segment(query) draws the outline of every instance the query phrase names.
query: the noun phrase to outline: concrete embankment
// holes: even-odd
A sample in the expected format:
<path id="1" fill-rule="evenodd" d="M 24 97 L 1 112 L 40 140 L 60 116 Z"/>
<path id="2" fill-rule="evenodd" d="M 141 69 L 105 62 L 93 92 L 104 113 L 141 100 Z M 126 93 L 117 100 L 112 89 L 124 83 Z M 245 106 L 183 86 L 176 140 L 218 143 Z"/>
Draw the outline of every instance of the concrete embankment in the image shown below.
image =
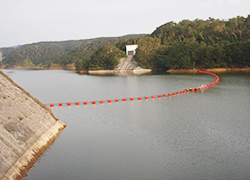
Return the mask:
<path id="1" fill-rule="evenodd" d="M 120 75 L 127 74 L 142 74 L 147 73 L 153 71 L 150 69 L 144 69 L 140 67 L 137 67 L 136 64 L 137 64 L 135 60 L 134 55 L 129 55 L 125 58 L 120 59 L 120 62 L 114 70 L 90 70 L 89 69 L 88 74 L 122 74 Z"/>
<path id="2" fill-rule="evenodd" d="M 88 74 L 131 74 L 129 73 L 134 74 L 140 74 L 147 73 L 153 71 L 150 69 L 136 69 L 132 70 L 128 70 L 124 71 L 118 70 L 90 70 L 89 69 Z"/>
<path id="3" fill-rule="evenodd" d="M 0 71 L 0 142 L 0 179 L 20 179 L 35 162 L 37 159 L 44 151 L 55 139 L 58 134 L 67 126 L 57 119 L 53 114 L 50 108 L 47 107 L 14 82 L 8 77 Z"/>

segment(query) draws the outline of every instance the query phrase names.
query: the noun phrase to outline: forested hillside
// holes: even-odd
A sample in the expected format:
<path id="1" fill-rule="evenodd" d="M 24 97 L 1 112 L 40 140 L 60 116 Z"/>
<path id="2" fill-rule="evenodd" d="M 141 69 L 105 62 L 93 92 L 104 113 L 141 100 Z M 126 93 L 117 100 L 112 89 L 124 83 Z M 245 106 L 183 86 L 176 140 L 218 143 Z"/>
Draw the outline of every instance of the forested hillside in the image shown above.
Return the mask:
<path id="1" fill-rule="evenodd" d="M 14 52 L 15 50 L 15 48 L 0 48 L 0 52 L 1 56 L 0 54 L 1 58 L 0 56 L 0 61 L 3 59 L 5 59 L 3 58 Z"/>
<path id="2" fill-rule="evenodd" d="M 76 61 L 88 59 L 93 52 L 103 46 L 111 45 L 116 43 L 124 37 L 129 38 L 136 36 L 143 36 L 141 35 L 127 35 L 122 37 L 116 37 L 98 38 L 82 40 L 75 40 L 56 42 L 42 42 L 31 44 L 24 45 L 16 48 L 0 48 L 0 52 L 2 53 L 2 57 L 3 59 L 0 63 L 0 67 L 5 65 L 5 68 L 12 68 L 17 66 L 26 67 L 62 67 L 73 66 Z"/>
<path id="3" fill-rule="evenodd" d="M 137 39 L 140 39 L 146 35 L 135 35 L 131 36 L 125 36 L 115 40 L 117 40 L 116 44 L 115 45 L 114 40 L 110 43 L 106 43 L 101 45 L 97 43 L 92 43 L 84 45 L 78 48 L 85 47 L 90 47 L 91 51 L 86 50 L 81 52 L 83 53 L 87 52 L 88 54 L 84 56 L 80 56 L 80 52 L 73 54 L 73 50 L 72 53 L 74 56 L 78 55 L 78 57 L 82 57 L 77 61 L 75 63 L 76 70 L 100 70 L 105 69 L 110 70 L 115 68 L 118 64 L 120 59 L 126 56 L 126 49 L 125 45 L 134 43 Z M 97 46 L 101 46 L 98 50 Z M 92 44 L 95 45 L 93 49 Z"/>
<path id="4" fill-rule="evenodd" d="M 122 37 L 104 38 L 98 38 L 85 40 L 56 42 L 43 42 L 26 45 L 16 48 L 0 48 L 4 59 L 0 62 L 0 66 L 4 64 L 7 68 L 16 66 L 31 67 L 29 66 L 51 67 L 60 66 L 62 67 L 75 66 L 77 70 L 86 70 L 113 69 L 119 63 L 119 59 L 125 56 L 125 45 L 132 44 L 138 44 L 135 57 L 138 66 L 151 69 L 160 69 L 164 70 L 171 69 L 187 69 L 198 68 L 201 64 L 203 68 L 250 67 L 250 15 L 247 17 L 237 17 L 227 20 L 222 20 L 210 18 L 206 20 L 197 19 L 193 21 L 188 20 L 184 20 L 178 23 L 173 22 L 169 22 L 159 27 L 150 35 L 131 35 Z"/>
<path id="5" fill-rule="evenodd" d="M 172 68 L 177 69 L 181 68 L 186 69 L 197 67 L 201 65 L 205 68 L 234 67 L 250 67 L 250 16 L 246 17 L 248 18 L 240 17 L 233 18 L 226 21 L 210 18 L 205 21 L 196 19 L 195 21 L 184 20 L 178 23 L 169 22 L 156 29 L 151 35 L 151 37 L 159 39 L 161 44 L 159 48 L 151 53 L 151 59 L 152 63 L 148 65 L 144 60 L 145 59 L 142 54 L 143 49 L 139 45 L 138 52 L 138 56 L 137 58 L 140 65 L 149 68 L 163 68 L 168 69 Z"/>
<path id="6" fill-rule="evenodd" d="M 120 54 L 116 56 L 113 52 L 114 47 L 113 46 L 105 47 L 105 50 L 100 50 L 96 52 L 88 59 L 79 61 L 76 65 L 78 70 L 85 69 L 106 69 L 106 65 L 99 62 L 113 63 L 115 59 L 111 58 L 109 62 L 107 58 L 110 54 L 117 59 L 121 55 L 120 50 L 125 52 L 125 45 L 130 44 L 138 44 L 135 57 L 138 66 L 145 68 L 166 70 L 169 69 L 186 69 L 199 68 L 201 64 L 203 68 L 219 68 L 250 67 L 250 16 L 246 17 L 238 17 L 227 20 L 222 20 L 210 18 L 206 20 L 195 19 L 194 21 L 184 20 L 178 23 L 173 22 L 169 22 L 157 28 L 151 35 L 145 36 L 135 37 L 128 39 L 124 38 L 115 45 L 120 51 L 116 51 Z M 100 60 L 96 61 L 96 56 L 98 56 Z"/>
<path id="7" fill-rule="evenodd" d="M 90 42 L 96 40 L 94 39 L 89 39 L 87 40 L 66 41 L 58 42 L 42 42 L 31 44 L 26 45 L 16 48 L 1 48 L 0 50 L 5 53 L 3 53 L 5 57 L 1 63 L 2 65 L 6 65 L 6 68 L 17 66 L 21 66 L 25 67 L 32 66 L 46 66 L 60 57 L 69 52 L 73 49 L 85 43 Z"/>
<path id="8" fill-rule="evenodd" d="M 22 45 L 24 46 L 18 45 L 20 46 L 12 47 L 8 47 L 0 48 L 0 52 L 2 53 L 2 59 L 0 59 L 0 61 L 11 54 L 16 51 L 19 51 L 27 47 L 28 46 L 30 45 Z"/>
<path id="9" fill-rule="evenodd" d="M 80 62 L 76 65 L 79 67 L 80 65 L 83 69 L 83 65 L 84 67 L 86 66 L 82 64 L 84 62 L 89 59 L 90 57 L 95 51 L 104 46 L 109 46 L 115 44 L 124 38 L 128 38 L 139 36 L 144 36 L 142 35 L 129 35 L 125 36 L 119 37 L 114 37 L 98 38 L 94 41 L 86 43 L 78 47 L 73 50 L 55 61 L 55 63 L 65 67 L 73 64 L 73 66 L 75 62 Z"/>

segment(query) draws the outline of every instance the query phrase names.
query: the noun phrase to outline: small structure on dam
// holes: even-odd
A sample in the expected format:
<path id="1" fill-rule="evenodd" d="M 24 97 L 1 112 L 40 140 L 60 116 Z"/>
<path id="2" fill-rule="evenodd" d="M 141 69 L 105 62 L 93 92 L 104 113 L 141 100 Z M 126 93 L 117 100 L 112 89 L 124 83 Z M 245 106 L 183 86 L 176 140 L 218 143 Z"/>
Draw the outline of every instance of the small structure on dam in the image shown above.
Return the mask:
<path id="1" fill-rule="evenodd" d="M 30 167 L 34 164 L 37 159 L 54 140 L 57 135 L 67 126 L 55 117 L 50 109 L 33 97 L 26 91 L 15 83 L 10 78 L 0 71 L 0 179 L 20 179 Z"/>
<path id="2" fill-rule="evenodd" d="M 130 70 L 130 71 L 135 69 L 136 67 L 136 62 L 134 58 L 135 52 L 136 54 L 136 48 L 139 46 L 135 44 L 133 45 L 126 45 L 126 53 L 127 57 L 126 58 L 122 58 L 120 61 L 119 65 L 118 66 L 115 70 L 118 71 L 126 71 Z"/>
<path id="3" fill-rule="evenodd" d="M 136 51 L 136 48 L 139 46 L 135 44 L 132 45 L 126 45 L 126 55 L 135 55 Z"/>
<path id="4" fill-rule="evenodd" d="M 132 72 L 136 73 L 137 71 L 137 73 L 144 72 L 148 72 L 152 71 L 148 69 L 144 69 L 140 67 L 137 67 L 137 64 L 135 59 L 134 56 L 136 54 L 136 50 L 138 46 L 137 44 L 132 44 L 134 45 L 126 45 L 126 53 L 127 57 L 121 59 L 119 64 L 115 70 L 115 71 L 124 72 Z"/>
<path id="5" fill-rule="evenodd" d="M 135 53 L 136 55 L 136 50 L 138 47 L 138 45 L 137 44 L 133 44 L 131 45 L 126 45 L 126 55 L 128 56 L 121 59 L 120 58 L 120 63 L 118 64 L 114 70 L 89 70 L 88 73 L 91 74 L 106 74 L 115 73 L 120 74 L 124 73 L 125 74 L 129 72 L 140 74 L 141 73 L 146 73 L 151 72 L 151 69 L 145 69 L 138 66 L 137 67 L 137 63 L 134 57 Z"/>

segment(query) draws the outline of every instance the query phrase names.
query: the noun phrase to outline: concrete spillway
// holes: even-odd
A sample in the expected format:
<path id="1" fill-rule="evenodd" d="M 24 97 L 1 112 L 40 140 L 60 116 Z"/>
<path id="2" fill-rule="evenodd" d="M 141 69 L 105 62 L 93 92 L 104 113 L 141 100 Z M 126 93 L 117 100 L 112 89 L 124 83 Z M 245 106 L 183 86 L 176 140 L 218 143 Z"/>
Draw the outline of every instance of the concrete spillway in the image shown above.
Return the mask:
<path id="1" fill-rule="evenodd" d="M 89 70 L 88 73 L 91 74 L 112 74 L 110 73 L 121 74 L 132 73 L 141 74 L 151 72 L 151 69 L 144 69 L 138 66 L 133 55 L 129 55 L 125 58 L 120 59 L 120 62 L 114 70 Z"/>
<path id="2" fill-rule="evenodd" d="M 50 108 L 47 107 L 32 96 L 3 73 L 0 70 L 0 179 L 20 179 L 23 175 L 32 165 L 48 146 L 53 142 L 55 138 L 66 125 L 57 119 L 53 114 Z"/>
<path id="3" fill-rule="evenodd" d="M 125 71 L 130 70 L 134 70 L 136 67 L 136 63 L 134 59 L 133 55 L 128 55 L 127 58 L 123 58 L 121 59 L 119 64 L 117 68 L 114 70 Z"/>

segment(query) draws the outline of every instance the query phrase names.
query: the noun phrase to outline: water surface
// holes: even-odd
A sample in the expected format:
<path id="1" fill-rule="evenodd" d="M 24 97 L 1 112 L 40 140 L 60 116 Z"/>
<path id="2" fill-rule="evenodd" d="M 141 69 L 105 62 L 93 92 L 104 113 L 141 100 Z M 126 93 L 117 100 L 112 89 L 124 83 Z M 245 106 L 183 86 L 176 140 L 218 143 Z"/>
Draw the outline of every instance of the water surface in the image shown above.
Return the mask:
<path id="1" fill-rule="evenodd" d="M 135 101 L 89 105 L 53 107 L 53 113 L 62 121 L 67 124 L 66 128 L 27 174 L 24 180 L 39 179 L 151 179 L 250 179 L 250 77 L 250 73 L 238 73 L 234 74 L 219 74 L 221 79 L 218 84 L 208 89 L 196 93 L 192 92 L 172 97 Z M 182 90 L 188 87 L 195 87 L 213 82 L 216 78 L 210 75 L 198 74 L 156 74 L 136 76 L 101 76 L 79 75 L 72 71 L 58 70 L 41 71 L 19 70 L 3 70 L 6 74 L 43 103 L 76 102 L 145 96 L 161 94 Z"/>

